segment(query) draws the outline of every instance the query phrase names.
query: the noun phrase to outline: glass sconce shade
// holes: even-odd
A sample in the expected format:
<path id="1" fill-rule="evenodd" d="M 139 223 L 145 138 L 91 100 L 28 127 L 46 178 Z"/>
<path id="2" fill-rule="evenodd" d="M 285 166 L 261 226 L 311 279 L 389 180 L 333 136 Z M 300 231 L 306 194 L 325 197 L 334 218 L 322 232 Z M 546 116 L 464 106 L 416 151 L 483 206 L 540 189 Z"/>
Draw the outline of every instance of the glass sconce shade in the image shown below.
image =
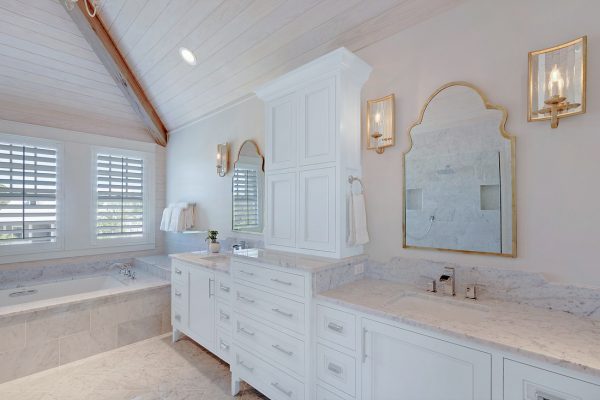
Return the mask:
<path id="1" fill-rule="evenodd" d="M 394 118 L 394 95 L 392 94 L 382 98 L 367 101 L 367 133 L 366 140 L 368 149 L 374 149 L 379 154 L 383 153 L 385 148 L 395 144 L 395 137 L 394 133 L 395 129 Z"/>
<path id="2" fill-rule="evenodd" d="M 223 177 L 227 174 L 229 165 L 229 146 L 228 142 L 223 144 L 217 144 L 216 164 L 217 172 L 218 176 Z"/>

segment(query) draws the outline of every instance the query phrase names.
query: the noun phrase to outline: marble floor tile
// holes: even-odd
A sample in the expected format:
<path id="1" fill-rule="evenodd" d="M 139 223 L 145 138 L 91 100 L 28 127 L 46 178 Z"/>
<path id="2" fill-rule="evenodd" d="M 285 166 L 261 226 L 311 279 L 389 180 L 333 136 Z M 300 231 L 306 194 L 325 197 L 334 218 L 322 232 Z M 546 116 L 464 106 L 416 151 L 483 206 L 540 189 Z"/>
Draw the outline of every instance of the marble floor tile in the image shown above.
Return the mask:
<path id="1" fill-rule="evenodd" d="M 103 353 L 59 367 L 54 368 L 22 378 L 0 384 L 0 399 L 5 400 L 210 400 L 233 399 L 230 393 L 230 379 L 229 366 L 190 340 L 184 339 L 172 345 L 170 335 L 164 335 Z M 245 384 L 235 400 L 261 400 L 268 399 Z"/>

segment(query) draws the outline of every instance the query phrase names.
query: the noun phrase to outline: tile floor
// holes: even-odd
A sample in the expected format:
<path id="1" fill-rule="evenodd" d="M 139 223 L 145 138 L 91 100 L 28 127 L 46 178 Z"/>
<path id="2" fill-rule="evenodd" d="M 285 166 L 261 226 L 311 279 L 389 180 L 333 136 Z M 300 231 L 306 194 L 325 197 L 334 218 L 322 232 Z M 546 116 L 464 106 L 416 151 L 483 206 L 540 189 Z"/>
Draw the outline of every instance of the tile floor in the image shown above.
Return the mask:
<path id="1" fill-rule="evenodd" d="M 172 345 L 170 334 L 143 341 L 26 377 L 0 384 L 0 399 L 5 400 L 210 400 L 233 399 L 230 395 L 230 367 L 190 340 L 184 339 Z M 248 386 L 244 386 L 235 400 L 257 400 L 266 398 Z"/>

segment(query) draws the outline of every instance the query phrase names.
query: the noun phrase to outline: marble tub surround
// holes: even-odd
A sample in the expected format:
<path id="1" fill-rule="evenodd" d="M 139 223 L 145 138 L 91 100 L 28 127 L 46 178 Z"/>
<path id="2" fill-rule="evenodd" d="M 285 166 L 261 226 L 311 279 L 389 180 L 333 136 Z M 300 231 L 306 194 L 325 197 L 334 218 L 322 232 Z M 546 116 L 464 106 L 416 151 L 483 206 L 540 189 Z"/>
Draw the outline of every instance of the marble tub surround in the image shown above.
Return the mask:
<path id="1" fill-rule="evenodd" d="M 171 258 L 167 255 L 154 255 L 152 256 L 138 257 L 134 259 L 133 263 L 134 269 L 144 271 L 161 279 L 169 281 L 171 278 Z"/>
<path id="2" fill-rule="evenodd" d="M 372 279 L 399 282 L 424 288 L 428 280 L 439 278 L 443 272 L 444 267 L 455 267 L 457 297 L 464 297 L 467 284 L 477 284 L 478 298 L 503 301 L 532 306 L 544 309 L 561 311 L 578 316 L 586 317 L 600 321 L 600 288 L 589 288 L 548 282 L 542 274 L 521 271 L 483 267 L 469 267 L 455 264 L 397 257 L 386 263 L 379 263 L 370 260 L 366 266 L 365 276 Z"/>
<path id="3" fill-rule="evenodd" d="M 480 299 L 475 302 L 465 299 L 449 299 L 439 295 L 425 293 L 414 286 L 391 281 L 365 278 L 319 294 L 317 298 L 386 319 L 445 335 L 477 345 L 488 346 L 501 351 L 520 354 L 540 361 L 575 370 L 600 378 L 600 321 L 593 319 L 516 303 L 489 299 Z"/>
<path id="4" fill-rule="evenodd" d="M 157 286 L 84 300 L 9 314 L 0 315 L 0 382 L 4 382 L 61 365 L 112 349 L 171 331 L 170 318 L 170 285 Z"/>
<path id="5" fill-rule="evenodd" d="M 133 265 L 134 258 L 125 258 L 123 259 L 105 260 L 89 262 L 82 262 L 58 264 L 27 266 L 29 265 L 21 265 L 17 268 L 4 270 L 0 270 L 0 289 L 14 288 L 25 285 L 31 285 L 56 281 L 74 279 L 86 276 L 91 276 L 105 274 L 114 268 L 115 264 L 126 264 Z"/>

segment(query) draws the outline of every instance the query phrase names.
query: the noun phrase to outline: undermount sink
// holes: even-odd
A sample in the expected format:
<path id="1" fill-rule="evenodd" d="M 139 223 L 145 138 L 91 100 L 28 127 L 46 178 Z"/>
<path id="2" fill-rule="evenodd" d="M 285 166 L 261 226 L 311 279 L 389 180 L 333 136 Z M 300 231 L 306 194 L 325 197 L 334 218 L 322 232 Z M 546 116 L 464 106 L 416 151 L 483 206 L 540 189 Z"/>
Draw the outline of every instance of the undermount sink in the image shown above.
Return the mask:
<path id="1" fill-rule="evenodd" d="M 190 253 L 186 256 L 196 262 L 204 264 L 204 263 L 209 264 L 225 264 L 229 263 L 230 256 L 226 254 L 198 252 L 199 253 Z"/>
<path id="2" fill-rule="evenodd" d="M 459 300 L 454 298 L 431 294 L 406 294 L 395 298 L 386 304 L 386 308 L 391 311 L 396 311 L 400 313 L 414 313 L 423 316 L 431 316 L 440 320 L 456 320 L 466 322 L 476 321 L 486 318 L 489 312 L 489 307 L 474 302 L 470 300 Z"/>

